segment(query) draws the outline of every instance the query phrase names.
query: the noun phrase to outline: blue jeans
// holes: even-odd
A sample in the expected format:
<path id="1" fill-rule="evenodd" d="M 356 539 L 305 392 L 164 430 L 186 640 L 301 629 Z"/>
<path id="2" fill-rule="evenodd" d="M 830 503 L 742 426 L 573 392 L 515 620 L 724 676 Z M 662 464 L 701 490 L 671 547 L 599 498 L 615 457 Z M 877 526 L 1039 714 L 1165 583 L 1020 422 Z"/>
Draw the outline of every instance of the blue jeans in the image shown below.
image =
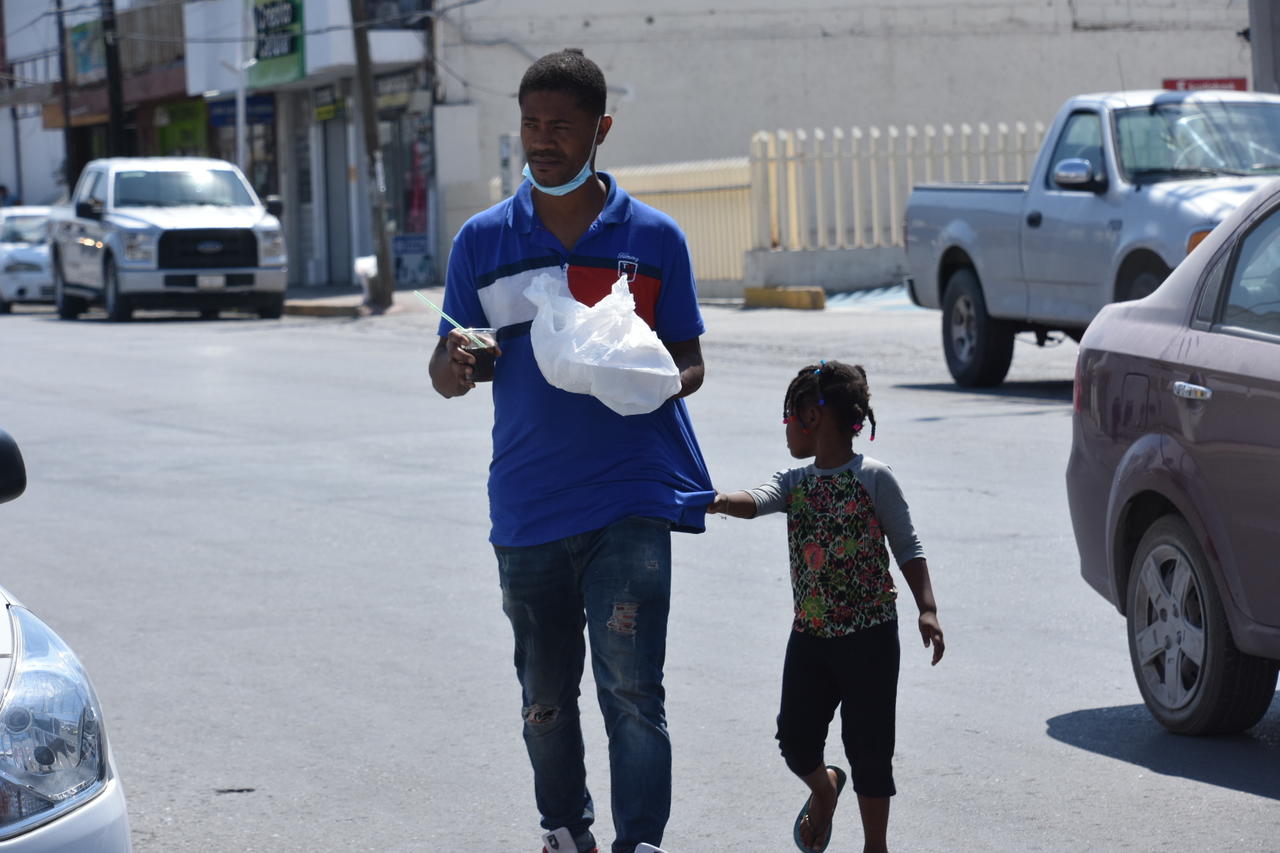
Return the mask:
<path id="1" fill-rule="evenodd" d="M 515 665 L 523 696 L 524 738 L 534 773 L 535 797 L 545 830 L 567 826 L 582 850 L 591 850 L 594 805 L 587 787 L 578 700 L 585 653 L 583 628 L 590 640 L 594 678 L 609 741 L 613 822 L 617 834 L 612 853 L 631 853 L 639 842 L 660 845 L 671 804 L 671 751 L 664 706 L 663 670 L 670 597 L 670 524 L 667 520 L 633 516 L 590 532 L 527 548 L 495 546 L 505 611 L 514 629 Z"/>

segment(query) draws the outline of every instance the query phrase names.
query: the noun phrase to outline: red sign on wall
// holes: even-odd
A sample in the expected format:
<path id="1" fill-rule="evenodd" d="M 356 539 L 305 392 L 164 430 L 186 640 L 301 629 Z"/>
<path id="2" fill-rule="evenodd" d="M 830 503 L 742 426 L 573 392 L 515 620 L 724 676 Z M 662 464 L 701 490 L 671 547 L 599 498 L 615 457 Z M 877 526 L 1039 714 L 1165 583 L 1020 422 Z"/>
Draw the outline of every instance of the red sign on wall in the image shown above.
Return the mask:
<path id="1" fill-rule="evenodd" d="M 1227 78 L 1164 78 L 1162 85 L 1164 89 L 1182 91 L 1206 89 L 1224 89 L 1242 91 L 1247 91 L 1247 79 L 1242 77 L 1229 77 Z"/>

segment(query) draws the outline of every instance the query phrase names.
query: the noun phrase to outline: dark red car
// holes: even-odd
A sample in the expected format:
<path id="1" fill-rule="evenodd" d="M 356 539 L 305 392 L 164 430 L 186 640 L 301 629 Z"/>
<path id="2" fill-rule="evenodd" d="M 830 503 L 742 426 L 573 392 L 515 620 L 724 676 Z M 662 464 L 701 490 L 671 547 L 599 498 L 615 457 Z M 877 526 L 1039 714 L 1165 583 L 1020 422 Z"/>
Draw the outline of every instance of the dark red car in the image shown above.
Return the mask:
<path id="1" fill-rule="evenodd" d="M 1081 340 L 1075 383 L 1073 445 L 1066 476 L 1072 520 L 1084 578 L 1126 616 L 1132 664 L 1144 701 L 1157 720 L 1171 731 L 1193 734 L 1244 730 L 1262 719 L 1275 695 L 1280 647 L 1280 180 L 1258 190 L 1211 233 L 1150 297 L 1104 307 Z"/>

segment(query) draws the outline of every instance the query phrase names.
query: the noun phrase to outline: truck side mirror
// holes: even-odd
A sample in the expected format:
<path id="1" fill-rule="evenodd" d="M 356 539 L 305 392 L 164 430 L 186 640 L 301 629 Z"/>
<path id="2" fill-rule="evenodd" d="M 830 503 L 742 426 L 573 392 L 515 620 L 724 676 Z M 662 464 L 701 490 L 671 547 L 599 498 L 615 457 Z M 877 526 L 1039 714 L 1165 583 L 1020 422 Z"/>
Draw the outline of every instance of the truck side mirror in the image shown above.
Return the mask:
<path id="1" fill-rule="evenodd" d="M 278 218 L 282 216 L 284 209 L 282 198 L 278 195 L 268 195 L 265 199 L 265 206 L 267 213 Z"/>
<path id="2" fill-rule="evenodd" d="M 89 201 L 78 201 L 75 206 L 75 213 L 77 218 L 101 218 L 101 207 L 93 202 Z"/>
<path id="3" fill-rule="evenodd" d="M 26 482 L 26 473 L 22 456 L 15 440 L 5 431 L 0 428 L 0 504 L 13 499 L 25 492 Z"/>
<path id="4" fill-rule="evenodd" d="M 1098 193 L 1106 191 L 1107 186 L 1105 175 L 1095 174 L 1092 164 L 1088 160 L 1077 158 L 1069 158 L 1061 161 L 1054 167 L 1053 178 L 1055 185 L 1063 189 L 1089 191 Z"/>

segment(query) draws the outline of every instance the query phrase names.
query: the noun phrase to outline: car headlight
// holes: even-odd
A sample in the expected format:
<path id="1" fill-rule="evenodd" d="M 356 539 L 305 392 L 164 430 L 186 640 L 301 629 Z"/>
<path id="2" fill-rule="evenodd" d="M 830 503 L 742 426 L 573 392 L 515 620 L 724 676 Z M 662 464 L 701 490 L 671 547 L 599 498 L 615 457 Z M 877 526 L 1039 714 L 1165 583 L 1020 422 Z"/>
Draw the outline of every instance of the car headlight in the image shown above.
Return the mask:
<path id="1" fill-rule="evenodd" d="M 6 273 L 33 272 L 37 272 L 41 270 L 40 265 L 28 262 L 15 261 L 8 264 L 3 268 Z"/>
<path id="2" fill-rule="evenodd" d="M 282 231 L 278 229 L 265 230 L 258 233 L 261 262 L 283 263 L 286 252 L 284 235 Z"/>
<path id="3" fill-rule="evenodd" d="M 85 672 L 74 654 L 51 629 L 24 607 L 9 607 L 15 629 L 15 657 L 9 685 L 0 704 L 0 838 L 10 837 L 51 819 L 93 797 L 105 784 L 107 768 L 100 706 Z"/>
<path id="4" fill-rule="evenodd" d="M 145 233 L 130 233 L 125 236 L 124 251 L 125 260 L 131 262 L 154 262 L 156 251 L 156 239 L 153 235 Z"/>

